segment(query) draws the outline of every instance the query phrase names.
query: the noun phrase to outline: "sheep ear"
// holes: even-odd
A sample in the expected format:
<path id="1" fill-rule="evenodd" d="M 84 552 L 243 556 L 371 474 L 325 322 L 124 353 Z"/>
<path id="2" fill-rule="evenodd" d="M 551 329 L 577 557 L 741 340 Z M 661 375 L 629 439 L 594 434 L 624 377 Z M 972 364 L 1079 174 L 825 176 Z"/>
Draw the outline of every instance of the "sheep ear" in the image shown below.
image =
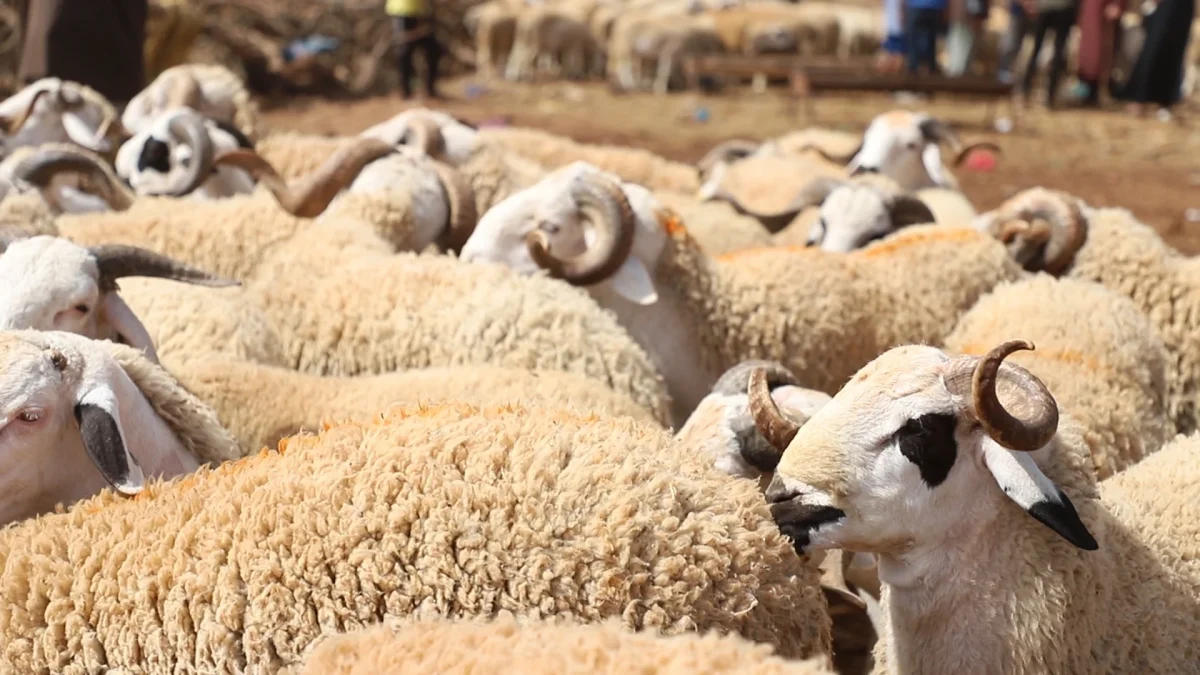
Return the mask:
<path id="1" fill-rule="evenodd" d="M 943 164 L 941 158 L 941 149 L 939 144 L 931 142 L 927 143 L 922 153 L 922 162 L 934 183 L 940 186 L 946 186 L 948 185 Z"/>
<path id="2" fill-rule="evenodd" d="M 911 195 L 898 195 L 891 201 L 889 209 L 893 229 L 898 229 L 914 225 L 934 223 L 935 217 L 928 205 L 920 199 Z"/>
<path id="3" fill-rule="evenodd" d="M 1029 453 L 1010 451 L 989 439 L 984 440 L 984 462 L 992 476 L 1007 497 L 1029 513 L 1034 518 L 1080 549 L 1091 551 L 1098 549 L 1098 544 L 1079 517 L 1071 501 L 1038 467 Z"/>
<path id="4" fill-rule="evenodd" d="M 611 278 L 614 291 L 623 298 L 640 305 L 651 305 L 658 301 L 657 293 L 650 275 L 646 268 L 636 256 L 630 255 Z"/>
<path id="5" fill-rule="evenodd" d="M 99 309 L 98 323 L 102 326 L 107 325 L 117 334 L 117 341 L 142 351 L 148 359 L 157 364 L 159 360 L 152 340 L 147 330 L 134 313 L 116 291 L 111 291 L 104 294 Z"/>
<path id="6" fill-rule="evenodd" d="M 74 411 L 80 430 L 85 451 L 105 479 L 122 494 L 131 495 L 139 493 L 144 485 L 143 472 L 129 452 L 121 426 L 116 394 L 107 383 L 98 383 L 88 388 L 79 399 L 75 406 Z"/>

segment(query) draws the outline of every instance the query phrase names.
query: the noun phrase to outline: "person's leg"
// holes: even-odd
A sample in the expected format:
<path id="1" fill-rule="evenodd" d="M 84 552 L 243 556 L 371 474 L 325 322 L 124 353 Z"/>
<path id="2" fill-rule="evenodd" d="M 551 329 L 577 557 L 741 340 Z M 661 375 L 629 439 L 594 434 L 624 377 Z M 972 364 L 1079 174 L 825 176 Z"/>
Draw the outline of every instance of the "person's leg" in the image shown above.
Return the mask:
<path id="1" fill-rule="evenodd" d="M 1057 100 L 1057 94 L 1058 86 L 1066 66 L 1066 50 L 1068 38 L 1074 24 L 1075 13 L 1072 9 L 1055 11 L 1051 19 L 1055 33 L 1052 58 L 1047 89 L 1048 105 L 1053 106 Z"/>
<path id="2" fill-rule="evenodd" d="M 1027 62 L 1022 84 L 1022 91 L 1027 100 L 1030 95 L 1033 81 L 1037 69 L 1039 56 L 1049 25 L 1046 14 L 1041 14 L 1036 19 L 1034 25 L 1034 39 L 1033 48 Z"/>
<path id="3" fill-rule="evenodd" d="M 423 39 L 424 51 L 426 66 L 425 89 L 429 98 L 439 98 L 440 94 L 437 87 L 439 64 L 442 54 L 442 48 L 434 33 L 434 23 L 432 17 L 426 19 L 429 32 Z"/>
<path id="4" fill-rule="evenodd" d="M 1013 77 L 1013 70 L 1018 56 L 1022 48 L 1025 36 L 1028 32 L 1029 22 L 1027 15 L 1022 11 L 1018 11 L 1011 14 L 1009 28 L 1004 35 L 1001 46 L 1001 54 L 998 61 L 998 78 L 1003 82 L 1011 82 Z"/>
<path id="5" fill-rule="evenodd" d="M 931 75 L 937 74 L 939 70 L 937 62 L 937 41 L 939 33 L 943 29 L 941 12 L 934 10 L 922 10 L 923 17 L 922 21 L 925 26 L 924 32 L 923 51 L 922 59 Z"/>
<path id="6" fill-rule="evenodd" d="M 918 46 L 920 39 L 919 34 L 920 30 L 917 19 L 919 11 L 908 7 L 905 16 L 906 66 L 909 74 L 916 74 L 919 66 L 919 59 L 920 51 Z"/>
<path id="7" fill-rule="evenodd" d="M 412 81 L 415 75 L 413 61 L 416 42 L 409 37 L 413 25 L 411 17 L 393 17 L 394 33 L 397 44 L 397 67 L 399 75 L 402 96 L 407 99 L 412 97 Z"/>

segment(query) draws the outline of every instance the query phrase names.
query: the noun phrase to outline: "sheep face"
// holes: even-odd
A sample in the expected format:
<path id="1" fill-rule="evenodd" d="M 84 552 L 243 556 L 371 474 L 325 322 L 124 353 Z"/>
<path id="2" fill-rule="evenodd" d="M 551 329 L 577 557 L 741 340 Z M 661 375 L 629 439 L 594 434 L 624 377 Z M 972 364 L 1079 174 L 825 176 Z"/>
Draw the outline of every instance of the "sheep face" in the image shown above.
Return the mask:
<path id="1" fill-rule="evenodd" d="M 466 262 L 501 263 L 525 275 L 546 269 L 572 283 L 583 286 L 603 285 L 629 301 L 645 305 L 654 303 L 657 298 L 650 275 L 666 244 L 666 235 L 654 214 L 655 200 L 649 192 L 638 186 L 620 183 L 620 179 L 584 162 L 575 162 L 552 173 L 535 185 L 513 195 L 490 210 L 482 217 L 460 255 Z M 581 260 L 598 253 L 601 248 L 606 251 L 585 264 L 589 270 L 579 275 L 564 268 L 556 273 L 552 267 L 566 260 Z M 532 241 L 533 237 L 542 240 L 540 256 Z"/>
<path id="2" fill-rule="evenodd" d="M 235 283 L 214 277 L 148 251 L 124 246 L 106 246 L 87 249 L 64 239 L 48 236 L 39 236 L 6 243 L 0 240 L 0 286 L 4 291 L 0 296 L 0 330 L 28 329 L 70 332 L 91 338 L 124 343 L 141 350 L 152 360 L 157 359 L 150 336 L 143 325 L 117 292 L 116 279 L 126 276 L 146 276 L 172 279 L 211 286 L 227 286 Z"/>
<path id="3" fill-rule="evenodd" d="M 98 344 L 70 334 L 24 331 L 0 334 L 0 502 L 0 525 L 53 510 L 56 503 L 67 503 L 89 496 L 110 484 L 125 494 L 137 493 L 143 484 L 143 472 L 127 449 L 117 398 L 137 391 L 120 366 Z"/>
<path id="4" fill-rule="evenodd" d="M 875 117 L 864 134 L 862 145 L 847 167 L 851 175 L 870 172 L 881 173 L 893 179 L 906 191 L 936 186 L 952 187 L 943 167 L 938 139 L 946 134 L 945 127 L 928 115 L 901 111 L 893 111 Z"/>
<path id="5" fill-rule="evenodd" d="M 893 228 L 885 196 L 868 186 L 846 185 L 834 189 L 821 205 L 818 219 L 812 224 L 807 244 L 831 251 L 848 252 L 864 246 L 891 233 Z"/>
<path id="6" fill-rule="evenodd" d="M 0 150 L 0 154 L 5 154 L 16 147 L 41 145 L 47 143 L 74 143 L 101 154 L 110 153 L 114 146 L 106 137 L 115 121 L 108 118 L 113 114 L 104 108 L 104 102 L 85 95 L 78 84 L 56 78 L 42 78 L 0 103 L 0 117 L 4 122 L 3 146 Z"/>
<path id="7" fill-rule="evenodd" d="M 254 191 L 254 180 L 241 169 L 225 166 L 212 168 L 215 154 L 250 146 L 249 141 L 229 125 L 213 122 L 191 109 L 182 107 L 169 110 L 151 121 L 121 146 L 116 155 L 115 166 L 117 173 L 139 195 L 181 196 L 188 195 L 203 198 L 220 198 Z"/>
<path id="8" fill-rule="evenodd" d="M 766 494 L 776 521 L 801 552 L 834 548 L 889 555 L 925 552 L 977 534 L 993 519 L 1012 517 L 1011 502 L 1079 548 L 1093 550 L 1097 544 L 1078 517 L 1070 501 L 1040 469 L 1034 458 L 1047 459 L 1059 422 L 1053 398 L 1038 379 L 1018 366 L 1001 363 L 1007 354 L 1033 345 L 1015 340 L 1001 345 L 984 357 L 952 356 L 929 346 L 905 346 L 890 350 L 865 367 L 824 407 L 796 432 L 782 457 Z M 759 427 L 778 446 L 780 418 L 756 414 Z M 751 388 L 752 405 L 761 399 Z"/>

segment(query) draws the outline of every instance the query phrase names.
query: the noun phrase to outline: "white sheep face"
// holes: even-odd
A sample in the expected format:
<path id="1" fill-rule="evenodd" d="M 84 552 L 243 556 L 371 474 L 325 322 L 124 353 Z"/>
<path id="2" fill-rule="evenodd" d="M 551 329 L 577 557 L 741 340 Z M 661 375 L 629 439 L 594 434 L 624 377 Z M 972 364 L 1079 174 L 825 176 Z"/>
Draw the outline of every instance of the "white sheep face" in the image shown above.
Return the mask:
<path id="1" fill-rule="evenodd" d="M 185 141 L 174 136 L 168 128 L 174 117 L 196 113 L 189 108 L 174 108 L 143 124 L 143 128 L 120 146 L 114 164 L 118 176 L 127 182 L 137 195 L 167 195 L 185 170 L 185 165 L 193 160 L 194 149 Z M 219 199 L 253 192 L 255 187 L 254 179 L 240 169 L 221 165 L 195 190 L 189 194 L 188 198 L 207 199 Z M 238 139 L 206 118 L 205 128 L 212 142 L 214 154 L 239 148 Z"/>
<path id="2" fill-rule="evenodd" d="M 98 285 L 99 273 L 95 260 L 87 250 L 66 240 L 49 236 L 39 236 L 14 242 L 0 256 L 0 288 L 5 289 L 0 296 L 0 330 L 29 329 L 66 331 L 96 338 L 100 333 L 97 320 L 101 292 Z"/>
<path id="3" fill-rule="evenodd" d="M 927 136 L 921 125 L 930 119 L 928 115 L 916 114 L 906 111 L 893 111 L 879 115 L 873 119 L 864 134 L 861 149 L 851 160 L 847 167 L 851 174 L 859 172 L 878 172 L 894 180 L 907 192 L 929 187 L 950 186 L 941 161 L 940 148 L 934 139 Z"/>
<path id="4" fill-rule="evenodd" d="M 845 252 L 853 251 L 889 234 L 894 230 L 885 197 L 877 190 L 861 185 L 845 185 L 834 189 L 824 201 L 819 210 L 819 218 L 812 224 L 807 243 L 828 251 Z"/>
<path id="5" fill-rule="evenodd" d="M 993 440 L 972 416 L 963 412 L 966 402 L 950 392 L 944 378 L 951 370 L 952 358 L 934 347 L 906 346 L 890 350 L 862 369 L 833 399 L 801 427 L 781 459 L 766 495 L 781 530 L 792 538 L 799 552 L 836 548 L 912 559 L 980 533 L 994 518 L 1027 517 L 1011 509 L 1012 502 L 1069 540 L 1084 542 L 1091 539 L 1065 495 L 1040 470 L 1035 460 L 1047 458 L 1055 442 L 1033 453 L 1010 451 Z M 1023 400 L 1002 381 L 999 390 L 1001 401 L 1020 418 Z"/>
<path id="6" fill-rule="evenodd" d="M 105 112 L 98 103 L 82 96 L 78 85 L 55 78 L 44 78 L 29 85 L 0 103 L 0 117 L 12 119 L 21 115 L 40 91 L 48 92 L 39 98 L 30 117 L 16 133 L 3 139 L 3 151 L 7 152 L 22 146 L 34 146 L 49 143 L 74 143 L 97 152 L 105 153 L 112 149 L 109 142 L 98 136 L 105 118 Z M 70 104 L 70 109 L 64 108 L 63 100 Z"/>
<path id="7" fill-rule="evenodd" d="M 531 256 L 525 242 L 526 235 L 536 229 L 546 233 L 553 254 L 562 257 L 579 256 L 594 240 L 594 231 L 584 223 L 579 206 L 572 196 L 572 184 L 604 172 L 591 165 L 583 162 L 575 162 L 551 173 L 535 185 L 514 194 L 487 212 L 480 220 L 459 256 L 466 262 L 501 263 L 522 274 L 534 274 L 540 269 Z M 654 213 L 656 202 L 650 193 L 639 186 L 624 184 L 622 188 L 636 216 L 636 230 L 632 254 L 607 283 L 617 294 L 635 303 L 650 304 L 657 300 L 649 271 L 654 269 L 665 245 L 666 237 Z"/>

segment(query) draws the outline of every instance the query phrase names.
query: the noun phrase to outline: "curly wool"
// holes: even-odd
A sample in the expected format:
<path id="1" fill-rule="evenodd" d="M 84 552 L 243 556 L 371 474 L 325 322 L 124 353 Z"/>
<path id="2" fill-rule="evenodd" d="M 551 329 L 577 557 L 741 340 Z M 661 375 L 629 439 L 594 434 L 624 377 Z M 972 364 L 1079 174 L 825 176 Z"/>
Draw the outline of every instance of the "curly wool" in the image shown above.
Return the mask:
<path id="1" fill-rule="evenodd" d="M 17 672 L 83 673 L 123 668 L 126 673 L 274 672 L 300 663 L 313 640 L 397 618 L 490 617 L 503 609 L 530 618 L 557 616 L 585 622 L 619 618 L 624 627 L 674 633 L 717 630 L 774 645 L 785 658 L 827 653 L 831 633 L 815 570 L 797 557 L 753 485 L 709 470 L 673 444 L 665 431 L 621 418 L 581 417 L 554 409 L 446 407 L 401 409 L 371 424 L 347 424 L 281 442 L 279 452 L 266 452 L 166 483 L 151 481 L 141 495 L 127 500 L 108 490 L 61 513 L 43 516 L 0 530 L 0 665 Z"/>
<path id="2" fill-rule="evenodd" d="M 466 160 L 455 166 L 471 187 L 476 203 L 476 213 L 482 215 L 514 193 L 533 185 L 543 178 L 547 172 L 546 168 L 529 159 L 506 151 L 492 144 L 478 143 Z"/>
<path id="3" fill-rule="evenodd" d="M 649 358 L 611 314 L 598 306 L 584 291 L 545 277 L 524 278 L 500 265 L 466 264 L 450 256 L 403 253 L 383 256 L 358 255 L 316 277 L 291 261 L 282 248 L 247 291 L 284 337 L 285 366 L 310 374 L 346 376 L 386 373 L 413 368 L 483 364 L 513 368 L 575 372 L 590 377 L 631 398 L 662 420 L 671 405 L 664 381 Z M 306 241 L 294 245 L 308 250 Z"/>
<path id="4" fill-rule="evenodd" d="M 255 144 L 255 151 L 272 165 L 284 179 L 293 180 L 310 174 L 317 169 L 333 154 L 357 140 L 357 136 L 324 136 L 286 131 L 269 133 Z"/>
<path id="5" fill-rule="evenodd" d="M 653 195 L 659 202 L 677 213 L 687 225 L 689 231 L 708 255 L 721 255 L 747 249 L 773 246 L 772 235 L 754 218 L 741 215 L 726 201 L 702 201 L 692 195 L 671 191 L 657 191 Z"/>
<path id="6" fill-rule="evenodd" d="M 667 424 L 665 419 L 656 419 L 649 411 L 599 382 L 576 374 L 556 371 L 537 371 L 481 365 L 420 369 L 375 376 L 323 377 L 222 356 L 206 356 L 181 362 L 168 357 L 162 362 L 183 385 L 216 411 L 221 423 L 237 437 L 238 444 L 247 455 L 264 447 L 275 447 L 280 439 L 303 431 L 318 431 L 326 420 L 367 421 L 393 406 L 422 404 L 459 403 L 480 406 L 515 404 L 549 406 L 615 416 L 629 416 L 641 422 Z"/>
<path id="7" fill-rule="evenodd" d="M 1174 433 L 1167 415 L 1165 381 L 1166 350 L 1149 322 L 1127 298 L 1094 283 L 1072 280 L 1060 280 L 1041 274 L 1027 280 L 1001 285 L 980 300 L 944 341 L 948 350 L 981 356 L 1003 340 L 1018 338 L 1033 341 L 1036 350 L 1016 352 L 1007 359 L 1028 369 L 1046 384 L 1064 410 L 1080 423 L 1099 478 L 1103 479 L 1134 464 L 1150 453 L 1158 451 Z"/>
<path id="8" fill-rule="evenodd" d="M 30 236 L 45 235 L 59 235 L 55 214 L 40 193 L 36 191 L 22 194 L 11 192 L 0 200 L 0 230 L 19 232 Z"/>
<path id="9" fill-rule="evenodd" d="M 297 675 L 397 675 L 420 672 L 460 675 L 622 675 L 633 672 L 649 675 L 716 675 L 720 674 L 777 675 L 834 675 L 823 658 L 800 662 L 786 661 L 772 654 L 771 648 L 732 636 L 686 634 L 668 637 L 629 632 L 612 620 L 590 625 L 574 625 L 563 622 L 519 622 L 506 616 L 487 622 L 432 620 L 402 624 L 394 628 L 378 627 L 322 640 Z"/>
<path id="10" fill-rule="evenodd" d="M 698 173 L 693 165 L 672 161 L 640 148 L 620 146 L 584 144 L 537 129 L 513 127 L 490 127 L 478 131 L 480 142 L 496 145 L 511 153 L 524 157 L 550 169 L 561 167 L 576 161 L 584 161 L 620 177 L 624 181 L 638 184 L 650 189 L 694 193 L 700 186 Z"/>

